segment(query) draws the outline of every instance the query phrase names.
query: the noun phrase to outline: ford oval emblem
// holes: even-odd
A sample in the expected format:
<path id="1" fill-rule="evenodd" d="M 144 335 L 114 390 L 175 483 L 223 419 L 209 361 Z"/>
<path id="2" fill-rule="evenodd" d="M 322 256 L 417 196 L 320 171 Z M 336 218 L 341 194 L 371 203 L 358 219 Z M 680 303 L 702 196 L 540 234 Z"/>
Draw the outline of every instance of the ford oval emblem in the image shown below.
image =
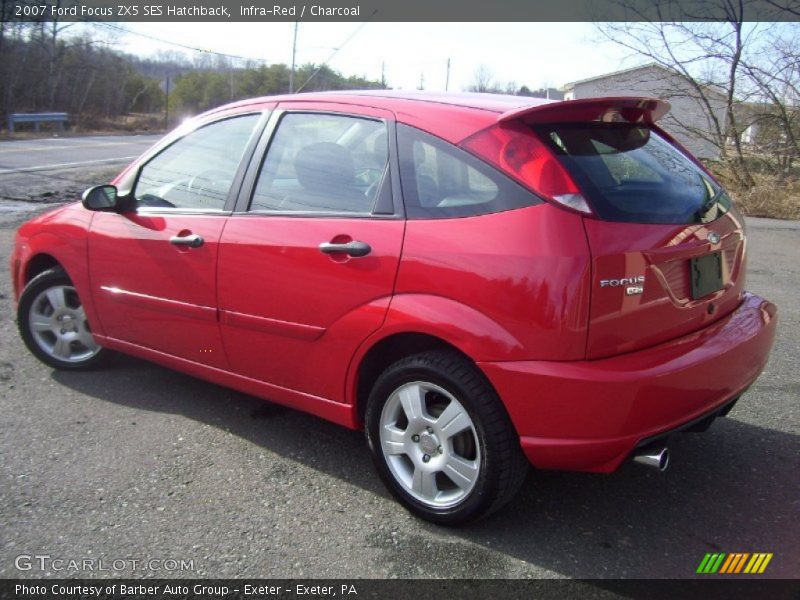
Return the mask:
<path id="1" fill-rule="evenodd" d="M 720 239 L 720 235 L 718 233 L 714 232 L 709 232 L 707 237 L 708 241 L 712 244 L 716 244 L 719 243 Z"/>

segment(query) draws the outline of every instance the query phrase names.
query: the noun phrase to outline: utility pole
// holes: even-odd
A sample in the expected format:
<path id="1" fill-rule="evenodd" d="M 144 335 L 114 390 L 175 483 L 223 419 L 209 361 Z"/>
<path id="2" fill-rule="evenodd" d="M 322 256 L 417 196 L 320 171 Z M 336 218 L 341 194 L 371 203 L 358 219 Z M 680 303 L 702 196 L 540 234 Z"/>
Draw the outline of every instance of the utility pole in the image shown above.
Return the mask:
<path id="1" fill-rule="evenodd" d="M 445 87 L 445 91 L 448 91 L 449 85 L 450 73 L 450 69 L 451 63 L 450 58 L 447 59 L 446 78 Z"/>
<path id="2" fill-rule="evenodd" d="M 296 55 L 297 37 L 299 22 L 295 22 L 294 26 L 291 67 L 289 85 L 289 93 L 292 94 L 294 93 L 294 82 L 296 62 Z"/>
<path id="3" fill-rule="evenodd" d="M 425 89 L 424 84 L 424 73 L 423 71 L 420 75 L 420 83 L 418 89 L 419 90 L 421 91 Z"/>
<path id="4" fill-rule="evenodd" d="M 381 86 L 384 90 L 386 88 L 385 67 L 385 61 L 382 61 L 381 68 Z"/>
<path id="5" fill-rule="evenodd" d="M 170 82 L 170 77 L 169 73 L 166 74 L 165 95 L 165 110 L 164 125 L 165 131 L 169 131 L 169 104 Z"/>

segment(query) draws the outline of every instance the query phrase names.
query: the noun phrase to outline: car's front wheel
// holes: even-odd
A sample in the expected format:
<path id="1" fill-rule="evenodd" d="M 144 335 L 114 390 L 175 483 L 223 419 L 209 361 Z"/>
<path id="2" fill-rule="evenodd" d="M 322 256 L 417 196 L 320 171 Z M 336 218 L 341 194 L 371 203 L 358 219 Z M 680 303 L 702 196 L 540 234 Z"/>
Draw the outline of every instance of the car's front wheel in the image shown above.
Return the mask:
<path id="1" fill-rule="evenodd" d="M 520 448 L 518 438 L 496 393 L 473 364 L 457 353 L 448 351 L 431 351 L 407 357 L 391 365 L 378 379 L 369 398 L 366 415 L 367 439 L 379 474 L 395 497 L 421 517 L 440 524 L 455 525 L 485 516 L 505 504 L 515 493 L 524 479 L 528 465 Z"/>
<path id="2" fill-rule="evenodd" d="M 44 363 L 55 368 L 65 370 L 82 370 L 96 368 L 105 358 L 107 351 L 97 344 L 93 338 L 83 306 L 73 284 L 65 272 L 59 268 L 53 268 L 39 274 L 28 283 L 20 297 L 17 316 L 22 339 L 31 352 Z"/>

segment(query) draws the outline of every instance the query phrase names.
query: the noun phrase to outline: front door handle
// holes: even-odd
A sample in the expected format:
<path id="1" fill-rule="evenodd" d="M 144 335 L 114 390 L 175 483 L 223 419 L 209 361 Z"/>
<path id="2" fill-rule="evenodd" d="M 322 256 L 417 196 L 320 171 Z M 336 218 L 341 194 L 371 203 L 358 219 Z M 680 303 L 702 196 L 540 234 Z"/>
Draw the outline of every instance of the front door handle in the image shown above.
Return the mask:
<path id="1" fill-rule="evenodd" d="M 319 245 L 319 249 L 322 253 L 331 254 L 343 253 L 353 257 L 362 257 L 368 255 L 372 250 L 370 245 L 364 242 L 358 241 L 351 241 L 346 243 L 338 243 L 324 242 Z"/>
<path id="2" fill-rule="evenodd" d="M 170 243 L 177 246 L 188 246 L 194 248 L 198 248 L 204 244 L 204 239 L 200 235 L 194 234 L 179 236 L 174 236 L 170 238 Z"/>

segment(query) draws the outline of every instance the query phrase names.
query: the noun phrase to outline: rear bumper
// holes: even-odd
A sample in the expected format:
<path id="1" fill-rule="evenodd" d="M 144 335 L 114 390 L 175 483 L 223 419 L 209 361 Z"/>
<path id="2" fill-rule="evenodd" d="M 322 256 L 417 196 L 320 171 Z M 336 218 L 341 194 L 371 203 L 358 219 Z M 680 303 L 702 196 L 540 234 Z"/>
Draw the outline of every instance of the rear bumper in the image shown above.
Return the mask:
<path id="1" fill-rule="evenodd" d="M 713 413 L 741 394 L 758 376 L 765 366 L 775 336 L 776 306 L 758 296 L 745 294 L 742 304 L 731 314 L 710 326 L 694 333 L 651 348 L 601 360 L 574 362 L 552 362 L 538 361 L 479 363 L 500 395 L 520 436 L 522 448 L 532 464 L 538 468 L 606 472 L 614 471 L 637 445 Z"/>

